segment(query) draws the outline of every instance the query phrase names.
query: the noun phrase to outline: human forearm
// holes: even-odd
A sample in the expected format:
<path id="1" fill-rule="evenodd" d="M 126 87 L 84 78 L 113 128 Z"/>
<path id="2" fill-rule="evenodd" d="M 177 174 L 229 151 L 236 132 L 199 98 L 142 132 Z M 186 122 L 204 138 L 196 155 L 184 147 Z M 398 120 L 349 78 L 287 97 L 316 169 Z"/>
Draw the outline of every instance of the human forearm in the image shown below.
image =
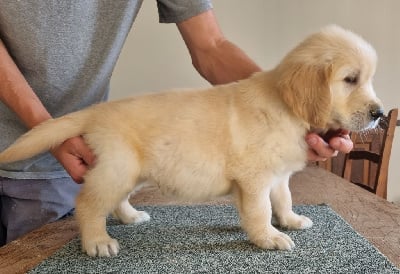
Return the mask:
<path id="1" fill-rule="evenodd" d="M 253 73 L 262 69 L 253 61 L 239 48 L 224 37 L 219 27 L 212 11 L 208 11 L 177 24 L 179 30 L 189 50 L 192 60 L 194 66 L 200 74 L 212 84 L 222 84 L 246 78 Z"/>
<path id="2" fill-rule="evenodd" d="M 14 112 L 28 128 L 30 128 L 52 117 L 45 108 L 24 77 L 11 57 L 2 41 L 0 39 L 0 100 Z"/>
<path id="3" fill-rule="evenodd" d="M 208 52 L 199 52 L 194 61 L 193 60 L 194 65 L 201 75 L 212 84 L 222 84 L 246 78 L 253 74 L 255 72 L 261 71 L 261 68 L 257 65 L 239 48 L 228 40 L 224 39 L 217 44 L 214 49 L 213 49 Z"/>

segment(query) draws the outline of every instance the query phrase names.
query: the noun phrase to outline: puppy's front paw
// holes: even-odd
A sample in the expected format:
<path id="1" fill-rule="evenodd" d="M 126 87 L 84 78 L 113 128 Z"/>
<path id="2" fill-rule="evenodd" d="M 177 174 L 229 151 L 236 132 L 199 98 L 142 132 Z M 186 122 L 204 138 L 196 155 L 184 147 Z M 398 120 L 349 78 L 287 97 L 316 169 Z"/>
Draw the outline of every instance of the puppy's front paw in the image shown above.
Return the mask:
<path id="1" fill-rule="evenodd" d="M 281 232 L 277 231 L 273 231 L 273 232 L 266 233 L 265 235 L 259 238 L 256 238 L 252 240 L 253 243 L 259 247 L 263 249 L 268 249 L 275 250 L 273 249 L 282 250 L 291 250 L 295 245 L 291 238 L 287 235 Z"/>
<path id="2" fill-rule="evenodd" d="M 281 227 L 284 227 L 290 229 L 306 229 L 312 227 L 313 223 L 312 220 L 305 216 L 296 214 L 292 212 L 291 213 L 283 217 L 279 218 L 279 223 Z"/>
<path id="3" fill-rule="evenodd" d="M 89 256 L 94 257 L 98 256 L 101 257 L 108 257 L 115 256 L 118 254 L 119 250 L 119 244 L 117 240 L 113 239 L 110 237 L 107 238 L 99 240 L 90 240 L 82 241 L 82 247 L 83 251 L 87 253 Z"/>

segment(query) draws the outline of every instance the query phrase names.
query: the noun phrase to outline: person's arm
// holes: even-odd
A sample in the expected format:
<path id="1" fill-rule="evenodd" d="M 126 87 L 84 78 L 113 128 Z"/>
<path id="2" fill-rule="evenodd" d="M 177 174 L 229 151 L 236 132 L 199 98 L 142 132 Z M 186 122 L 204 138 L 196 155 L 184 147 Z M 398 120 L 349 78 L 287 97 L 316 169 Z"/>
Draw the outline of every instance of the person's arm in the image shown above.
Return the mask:
<path id="1" fill-rule="evenodd" d="M 245 54 L 242 50 L 225 38 L 218 25 L 214 14 L 212 10 L 193 17 L 177 24 L 179 30 L 191 55 L 193 65 L 200 74 L 213 85 L 226 83 L 246 78 L 255 72 L 261 71 L 260 67 Z"/>
<path id="2" fill-rule="evenodd" d="M 2 41 L 0 39 L 0 100 L 16 113 L 23 123 L 29 128 L 31 128 L 40 123 L 52 117 L 51 116 L 44 107 L 25 79 L 8 53 Z"/>
<path id="3" fill-rule="evenodd" d="M 246 78 L 256 72 L 261 71 L 260 67 L 245 54 L 242 50 L 225 38 L 218 24 L 213 11 L 210 10 L 176 24 L 179 30 L 192 58 L 192 62 L 197 71 L 207 80 L 212 84 L 222 84 Z M 347 154 L 352 148 L 353 144 L 350 139 L 347 131 L 344 131 L 328 140 L 328 143 L 315 133 L 311 133 L 306 136 L 306 140 L 309 146 L 308 155 L 308 159 L 312 161 L 324 160 L 337 155 L 337 150 Z"/>
<path id="4" fill-rule="evenodd" d="M 33 127 L 48 119 L 52 118 L 51 116 L 30 86 L 9 54 L 3 42 L 0 39 L 0 100 L 16 114 L 28 129 Z M 84 142 L 82 138 L 78 136 L 68 140 L 58 147 L 52 150 L 53 155 L 57 158 L 71 176 L 77 182 L 82 182 L 83 176 L 86 171 L 88 164 L 92 164 L 94 160 L 94 156 Z"/>

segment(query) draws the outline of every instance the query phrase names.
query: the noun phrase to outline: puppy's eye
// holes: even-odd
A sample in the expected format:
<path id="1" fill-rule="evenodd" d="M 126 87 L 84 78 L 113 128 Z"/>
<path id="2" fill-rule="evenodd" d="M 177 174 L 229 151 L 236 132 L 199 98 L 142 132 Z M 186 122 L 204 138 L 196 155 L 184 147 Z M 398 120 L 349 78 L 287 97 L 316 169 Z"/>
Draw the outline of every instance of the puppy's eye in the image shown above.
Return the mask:
<path id="1" fill-rule="evenodd" d="M 358 77 L 356 76 L 348 76 L 344 78 L 344 80 L 347 84 L 351 84 L 354 85 L 358 83 Z"/>

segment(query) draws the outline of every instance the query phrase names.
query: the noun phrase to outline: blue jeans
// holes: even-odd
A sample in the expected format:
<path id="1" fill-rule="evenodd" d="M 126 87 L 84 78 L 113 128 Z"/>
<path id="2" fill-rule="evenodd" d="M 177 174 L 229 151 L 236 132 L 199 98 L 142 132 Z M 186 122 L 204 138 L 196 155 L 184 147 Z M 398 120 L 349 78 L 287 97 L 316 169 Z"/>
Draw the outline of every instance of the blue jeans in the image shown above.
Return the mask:
<path id="1" fill-rule="evenodd" d="M 71 178 L 65 178 L 38 180 L 36 179 L 28 180 L 12 179 L 0 177 L 0 246 L 12 241 L 25 234 L 47 223 L 55 221 L 70 213 L 74 209 L 75 198 L 80 188 L 78 184 L 74 183 Z"/>

